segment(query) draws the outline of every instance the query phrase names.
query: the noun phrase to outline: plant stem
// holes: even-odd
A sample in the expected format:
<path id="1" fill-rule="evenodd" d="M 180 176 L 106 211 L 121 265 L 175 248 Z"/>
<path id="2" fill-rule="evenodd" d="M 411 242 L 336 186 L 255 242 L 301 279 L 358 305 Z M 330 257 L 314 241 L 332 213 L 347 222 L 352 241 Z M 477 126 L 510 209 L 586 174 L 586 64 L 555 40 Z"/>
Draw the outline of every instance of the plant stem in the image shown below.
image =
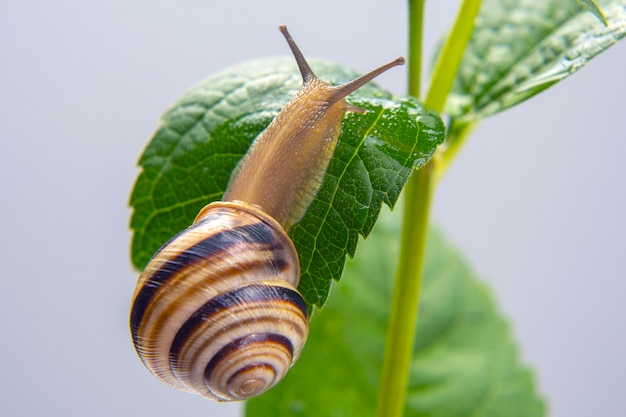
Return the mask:
<path id="1" fill-rule="evenodd" d="M 408 44 L 408 93 L 414 97 L 420 98 L 421 94 L 420 86 L 421 84 L 422 44 L 423 20 L 424 0 L 409 0 L 409 20 L 408 29 L 409 33 Z"/>
<path id="2" fill-rule="evenodd" d="M 404 215 L 399 263 L 393 291 L 388 331 L 379 392 L 377 417 L 401 417 L 404 409 L 417 319 L 417 314 L 422 274 L 425 256 L 425 246 L 434 180 L 434 165 L 430 163 L 412 175 L 405 188 Z"/>
<path id="3" fill-rule="evenodd" d="M 417 316 L 417 311 L 424 257 L 424 250 L 418 246 L 415 254 L 414 242 L 425 242 L 432 184 L 431 177 L 432 169 L 428 165 L 411 176 L 405 188 L 405 203 L 401 245 L 398 269 L 396 275 L 381 375 L 376 413 L 377 417 L 401 417 L 404 409 Z M 420 97 L 422 37 L 424 0 L 409 0 L 409 34 L 408 77 L 409 93 L 415 97 Z"/>
<path id="4" fill-rule="evenodd" d="M 426 98 L 425 103 L 440 113 L 444 110 L 444 106 L 446 98 L 451 89 L 466 46 L 473 29 L 475 17 L 477 14 L 482 0 L 463 0 L 455 21 L 454 25 L 444 44 L 436 62 L 430 87 Z"/>
<path id="5" fill-rule="evenodd" d="M 440 152 L 438 152 L 439 158 L 436 168 L 435 177 L 436 182 L 438 182 L 449 167 L 451 163 L 456 157 L 468 138 L 474 130 L 477 125 L 477 122 L 470 122 L 472 123 L 467 123 L 459 127 L 454 124 L 450 127 L 450 131 L 446 140 L 445 148 Z"/>
<path id="6" fill-rule="evenodd" d="M 444 110 L 445 101 L 452 87 L 466 47 L 472 33 L 476 16 L 480 8 L 481 0 L 463 0 L 459 10 L 453 27 L 443 46 L 436 62 L 430 87 L 424 103 L 440 113 Z M 435 175 L 437 181 L 441 178 L 475 126 L 475 122 L 461 126 L 455 126 L 454 121 L 447 139 L 445 145 L 438 148 L 434 159 L 438 158 Z"/>
<path id="7" fill-rule="evenodd" d="M 441 152 L 437 152 L 431 161 L 411 176 L 404 190 L 404 215 L 398 267 L 395 280 L 379 389 L 376 416 L 381 417 L 401 417 L 405 407 L 410 368 L 417 325 L 421 283 L 424 267 L 426 242 L 432 198 L 436 182 L 441 173 L 438 169 L 439 163 L 445 153 L 445 149 Z M 440 113 L 443 109 L 446 98 L 451 88 L 466 45 L 472 32 L 473 25 L 481 0 L 463 0 L 452 31 L 443 48 L 436 65 L 431 86 L 425 103 Z M 409 0 L 409 94 L 415 97 L 420 97 L 422 30 L 424 0 Z M 444 161 L 446 167 L 464 140 L 465 136 L 471 129 L 459 132 L 458 142 L 449 147 L 450 157 Z"/>

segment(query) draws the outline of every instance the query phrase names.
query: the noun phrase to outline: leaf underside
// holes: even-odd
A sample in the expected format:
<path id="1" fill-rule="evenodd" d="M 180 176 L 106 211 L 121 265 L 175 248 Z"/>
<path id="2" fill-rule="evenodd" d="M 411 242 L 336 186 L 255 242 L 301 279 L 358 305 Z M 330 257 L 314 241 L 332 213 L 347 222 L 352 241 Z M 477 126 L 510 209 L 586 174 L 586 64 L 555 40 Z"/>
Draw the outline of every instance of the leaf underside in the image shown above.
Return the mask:
<path id="1" fill-rule="evenodd" d="M 411 366 L 405 417 L 537 417 L 545 415 L 545 407 L 536 390 L 531 372 L 520 364 L 507 324 L 495 308 L 491 296 L 485 286 L 477 281 L 460 255 L 435 230 L 429 234 L 418 329 Z M 333 289 L 333 295 L 322 311 L 316 312 L 311 321 L 311 330 L 303 354 L 281 383 L 267 393 L 246 402 L 247 417 L 292 416 L 322 416 L 365 417 L 374 415 L 393 281 L 400 229 L 397 215 L 391 217 L 388 212 L 382 214 L 370 237 L 359 245 L 356 259 L 348 263 L 343 280 Z"/>
<path id="2" fill-rule="evenodd" d="M 446 111 L 459 122 L 472 122 L 497 113 L 529 98 L 579 70 L 591 59 L 614 44 L 626 35 L 626 0 L 606 0 L 594 2 L 601 7 L 607 26 L 597 17 L 598 7 L 593 14 L 574 0 L 483 0 L 473 33 L 465 52 L 451 93 L 446 101 Z M 582 1 L 593 11 L 592 2 Z"/>
<path id="3" fill-rule="evenodd" d="M 142 171 L 137 179 L 129 203 L 134 209 L 130 224 L 133 234 L 131 253 L 134 267 L 141 270 L 156 250 L 171 237 L 191 224 L 200 209 L 205 205 L 221 198 L 231 173 L 254 139 L 269 123 L 301 86 L 301 78 L 292 58 L 270 58 L 241 64 L 214 75 L 190 89 L 163 115 L 161 124 L 139 160 Z M 339 280 L 347 255 L 354 256 L 359 235 L 366 236 L 371 230 L 383 203 L 393 206 L 413 169 L 424 166 L 444 136 L 444 126 L 438 115 L 411 98 L 393 98 L 389 93 L 370 83 L 349 97 L 351 103 L 368 111 L 365 115 L 349 113 L 344 117 L 340 139 L 321 188 L 302 221 L 289 232 L 299 254 L 301 270 L 300 291 L 309 305 L 323 306 L 333 279 Z M 358 74 L 337 64 L 311 59 L 311 66 L 321 79 L 338 84 L 355 78 Z"/>

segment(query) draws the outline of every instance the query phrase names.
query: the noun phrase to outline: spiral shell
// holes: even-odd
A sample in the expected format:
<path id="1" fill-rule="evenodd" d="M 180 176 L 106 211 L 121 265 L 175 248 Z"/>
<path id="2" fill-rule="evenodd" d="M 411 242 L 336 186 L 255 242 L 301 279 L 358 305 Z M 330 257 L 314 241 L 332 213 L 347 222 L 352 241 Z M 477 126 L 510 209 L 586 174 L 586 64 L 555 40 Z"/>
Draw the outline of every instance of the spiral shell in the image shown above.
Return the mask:
<path id="1" fill-rule="evenodd" d="M 174 387 L 220 401 L 242 400 L 263 393 L 279 382 L 301 353 L 308 331 L 308 314 L 306 304 L 296 289 L 299 279 L 299 262 L 294 246 L 280 224 L 257 207 L 237 201 L 211 203 L 200 212 L 193 225 L 171 239 L 155 254 L 140 277 L 134 296 L 130 322 L 132 336 L 136 350 L 144 363 L 156 376 Z"/>

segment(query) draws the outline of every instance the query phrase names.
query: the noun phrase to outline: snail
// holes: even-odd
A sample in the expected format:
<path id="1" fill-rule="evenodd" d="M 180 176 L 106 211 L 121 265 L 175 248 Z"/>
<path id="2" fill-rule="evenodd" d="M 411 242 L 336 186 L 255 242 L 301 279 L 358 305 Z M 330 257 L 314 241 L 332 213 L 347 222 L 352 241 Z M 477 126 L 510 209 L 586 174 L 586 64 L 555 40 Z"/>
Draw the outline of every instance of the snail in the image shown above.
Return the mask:
<path id="1" fill-rule="evenodd" d="M 131 335 L 136 350 L 144 364 L 154 375 L 174 387 L 218 401 L 243 400 L 263 393 L 278 383 L 300 355 L 307 337 L 309 320 L 307 304 L 297 290 L 300 272 L 298 255 L 286 231 L 300 220 L 317 193 L 339 137 L 342 116 L 346 112 L 366 112 L 347 103 L 345 97 L 381 73 L 405 61 L 399 58 L 343 85 L 332 86 L 314 74 L 284 25 L 279 27 L 294 55 L 303 79 L 303 85 L 297 94 L 255 140 L 234 171 L 221 201 L 210 203 L 201 210 L 192 225 L 172 238 L 155 253 L 140 276 L 134 293 L 130 316 Z"/>

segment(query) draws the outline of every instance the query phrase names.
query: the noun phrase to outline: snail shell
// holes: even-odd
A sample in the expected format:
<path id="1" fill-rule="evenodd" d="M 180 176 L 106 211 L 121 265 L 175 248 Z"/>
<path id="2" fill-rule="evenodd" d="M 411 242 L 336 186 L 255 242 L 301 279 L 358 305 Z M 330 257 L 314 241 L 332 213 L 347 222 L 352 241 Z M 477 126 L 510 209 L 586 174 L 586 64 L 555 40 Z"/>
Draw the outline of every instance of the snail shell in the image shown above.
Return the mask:
<path id="1" fill-rule="evenodd" d="M 334 86 L 316 77 L 285 27 L 280 26 L 295 57 L 303 79 L 303 87 L 257 138 L 234 172 L 221 202 L 211 203 L 200 212 L 193 225 L 177 235 L 157 251 L 139 278 L 131 308 L 130 327 L 134 345 L 145 366 L 156 376 L 174 387 L 220 401 L 242 400 L 260 394 L 277 384 L 300 355 L 308 333 L 308 313 L 306 303 L 297 291 L 300 270 L 297 253 L 286 231 L 300 220 L 317 193 L 338 140 L 343 114 L 350 111 L 362 113 L 366 111 L 348 104 L 345 97 L 387 69 L 404 63 L 404 58 L 399 58 L 343 85 Z"/>
<path id="2" fill-rule="evenodd" d="M 242 400 L 266 391 L 280 381 L 301 352 L 308 332 L 308 316 L 306 304 L 296 289 L 299 279 L 299 263 L 293 244 L 279 223 L 259 209 L 242 202 L 217 202 L 204 207 L 192 226 L 173 238 L 157 252 L 140 276 L 131 313 L 131 333 L 137 350 L 145 365 L 158 377 L 176 388 L 196 393 L 218 401 Z"/>

